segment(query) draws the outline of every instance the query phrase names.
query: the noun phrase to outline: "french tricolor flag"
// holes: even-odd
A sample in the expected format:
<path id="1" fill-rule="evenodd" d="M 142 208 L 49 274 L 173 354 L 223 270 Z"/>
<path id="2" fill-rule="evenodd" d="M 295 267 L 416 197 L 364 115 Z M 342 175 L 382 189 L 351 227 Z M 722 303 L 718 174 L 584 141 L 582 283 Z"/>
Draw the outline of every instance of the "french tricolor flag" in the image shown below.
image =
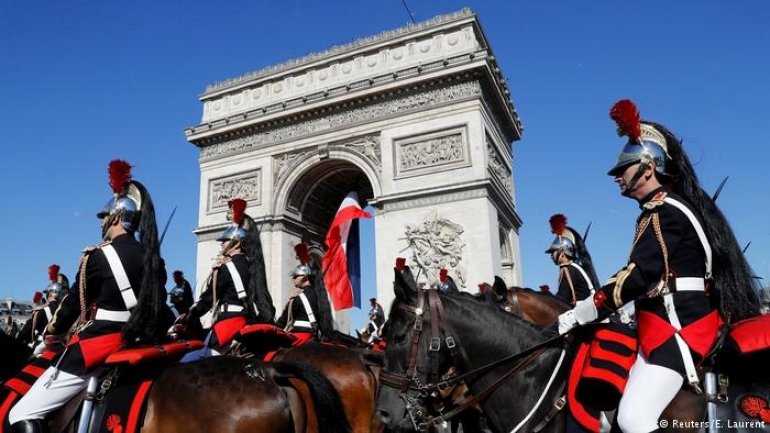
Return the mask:
<path id="1" fill-rule="evenodd" d="M 370 214 L 362 209 L 358 202 L 358 196 L 356 192 L 350 192 L 344 199 L 332 223 L 325 240 L 328 249 L 322 260 L 322 267 L 324 271 L 324 283 L 328 291 L 335 311 L 353 307 L 355 302 L 360 308 L 360 267 L 358 225 L 357 218 L 371 218 Z"/>

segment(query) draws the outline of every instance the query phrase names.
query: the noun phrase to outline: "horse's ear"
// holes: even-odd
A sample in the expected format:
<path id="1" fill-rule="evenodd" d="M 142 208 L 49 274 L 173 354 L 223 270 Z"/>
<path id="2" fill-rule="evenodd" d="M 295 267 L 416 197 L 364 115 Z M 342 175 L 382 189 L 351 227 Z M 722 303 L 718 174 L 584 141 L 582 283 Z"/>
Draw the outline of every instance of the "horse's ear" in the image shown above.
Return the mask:
<path id="1" fill-rule="evenodd" d="M 397 299 L 407 301 L 414 297 L 417 291 L 415 282 L 412 274 L 410 268 L 404 265 L 403 262 L 397 261 L 397 265 L 394 269 L 395 278 L 394 279 L 394 292 Z"/>
<path id="2" fill-rule="evenodd" d="M 499 276 L 495 276 L 495 280 L 493 286 L 493 290 L 497 299 L 502 300 L 507 297 L 507 287 L 503 279 Z"/>

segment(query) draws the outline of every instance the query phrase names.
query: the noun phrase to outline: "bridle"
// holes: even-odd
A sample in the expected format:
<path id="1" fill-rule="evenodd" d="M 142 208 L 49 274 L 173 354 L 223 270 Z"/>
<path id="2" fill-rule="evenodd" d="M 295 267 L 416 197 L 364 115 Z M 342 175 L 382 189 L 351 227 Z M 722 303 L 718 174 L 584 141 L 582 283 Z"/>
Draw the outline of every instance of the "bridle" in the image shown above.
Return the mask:
<path id="1" fill-rule="evenodd" d="M 379 378 L 381 384 L 400 391 L 399 397 L 405 401 L 407 411 L 414 428 L 418 431 L 427 431 L 431 426 L 440 425 L 471 406 L 483 400 L 501 385 L 513 374 L 530 364 L 554 342 L 562 340 L 560 335 L 521 351 L 458 375 L 463 360 L 451 327 L 447 321 L 443 304 L 436 289 L 417 289 L 417 307 L 401 303 L 397 305 L 399 309 L 415 315 L 415 322 L 412 328 L 412 336 L 405 374 L 395 373 L 382 368 Z M 443 405 L 437 409 L 438 415 L 428 415 L 428 408 L 419 401 L 437 401 L 440 397 L 469 378 L 478 376 L 515 360 L 519 360 L 502 375 L 477 393 L 453 402 L 453 408 L 445 413 Z M 436 378 L 435 382 L 425 382 L 418 377 L 417 362 L 419 354 L 419 342 L 426 319 L 430 325 L 430 336 L 428 354 L 431 358 L 431 370 L 427 378 Z M 439 352 L 441 348 L 441 335 L 453 361 L 447 373 L 442 376 L 439 371 Z M 424 309 L 427 297 L 428 308 Z"/>

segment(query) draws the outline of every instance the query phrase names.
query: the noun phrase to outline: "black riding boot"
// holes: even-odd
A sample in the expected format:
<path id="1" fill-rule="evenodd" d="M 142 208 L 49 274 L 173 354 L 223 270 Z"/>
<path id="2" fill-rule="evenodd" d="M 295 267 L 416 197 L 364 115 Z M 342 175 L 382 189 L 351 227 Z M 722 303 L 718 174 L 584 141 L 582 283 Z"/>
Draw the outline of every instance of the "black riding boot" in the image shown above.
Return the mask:
<path id="1" fill-rule="evenodd" d="M 11 433 L 49 433 L 48 426 L 44 420 L 36 419 L 30 420 L 25 420 L 14 423 L 11 427 Z"/>

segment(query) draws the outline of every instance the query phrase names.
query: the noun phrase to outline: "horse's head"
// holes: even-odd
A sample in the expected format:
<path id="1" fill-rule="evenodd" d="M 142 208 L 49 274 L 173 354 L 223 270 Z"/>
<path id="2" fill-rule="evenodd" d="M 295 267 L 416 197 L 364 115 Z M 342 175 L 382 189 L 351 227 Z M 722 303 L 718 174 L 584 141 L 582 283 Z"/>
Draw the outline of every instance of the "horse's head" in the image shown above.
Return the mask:
<path id="1" fill-rule="evenodd" d="M 380 376 L 381 386 L 379 390 L 377 410 L 378 415 L 391 431 L 412 431 L 427 427 L 423 424 L 430 418 L 438 415 L 436 406 L 441 400 L 441 390 L 435 386 L 449 370 L 452 364 L 449 345 L 454 351 L 454 343 L 451 338 L 447 341 L 447 331 L 439 323 L 437 308 L 441 308 L 438 291 L 417 289 L 409 267 L 397 267 L 395 271 L 394 291 L 396 296 L 390 310 L 390 315 L 383 332 L 387 345 L 384 360 L 384 366 Z"/>

